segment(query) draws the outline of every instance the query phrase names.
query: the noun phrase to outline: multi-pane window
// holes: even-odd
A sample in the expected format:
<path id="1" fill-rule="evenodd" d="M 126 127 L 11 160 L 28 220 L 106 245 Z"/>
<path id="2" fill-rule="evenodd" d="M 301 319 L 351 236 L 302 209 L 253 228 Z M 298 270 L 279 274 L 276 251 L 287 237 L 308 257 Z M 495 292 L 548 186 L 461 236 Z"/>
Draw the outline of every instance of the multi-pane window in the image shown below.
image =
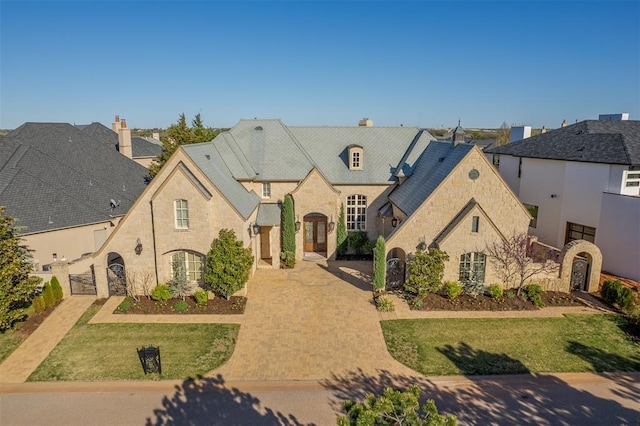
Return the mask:
<path id="1" fill-rule="evenodd" d="M 472 219 L 472 227 L 471 231 L 476 234 L 479 230 L 479 216 L 473 216 Z"/>
<path id="2" fill-rule="evenodd" d="M 640 185 L 640 172 L 628 172 L 626 176 L 626 181 L 625 186 L 628 187 L 639 187 Z"/>
<path id="3" fill-rule="evenodd" d="M 356 151 L 354 152 L 352 152 L 352 169 L 356 169 L 360 168 L 360 152 Z"/>
<path id="4" fill-rule="evenodd" d="M 531 215 L 533 217 L 531 218 L 529 226 L 535 228 L 537 227 L 538 210 L 538 206 L 533 205 L 525 203 L 523 203 L 525 207 Z"/>
<path id="5" fill-rule="evenodd" d="M 494 154 L 492 158 L 493 165 L 497 168 L 495 169 L 499 169 L 500 157 L 500 155 Z"/>
<path id="6" fill-rule="evenodd" d="M 271 196 L 271 187 L 270 182 L 263 182 L 262 185 L 262 197 L 265 198 L 270 198 Z"/>
<path id="7" fill-rule="evenodd" d="M 178 274 L 179 268 L 184 268 L 185 275 L 189 281 L 202 281 L 202 271 L 203 257 L 193 252 L 189 252 L 181 251 L 182 252 L 177 252 L 171 256 L 171 267 L 172 275 Z"/>
<path id="8" fill-rule="evenodd" d="M 182 199 L 174 200 L 175 212 L 175 227 L 178 229 L 189 229 L 189 223 L 188 204 L 187 200 Z"/>
<path id="9" fill-rule="evenodd" d="M 575 223 L 567 222 L 567 228 L 566 233 L 565 244 L 571 241 L 578 240 L 585 240 L 595 244 L 595 238 L 596 228 Z"/>
<path id="10" fill-rule="evenodd" d="M 352 195 L 347 197 L 346 210 L 347 231 L 354 231 L 365 230 L 366 226 L 366 209 L 367 205 L 366 196 L 362 195 Z"/>
<path id="11" fill-rule="evenodd" d="M 459 281 L 464 284 L 473 284 L 484 283 L 486 264 L 486 255 L 480 252 L 463 253 L 460 257 L 459 277 Z"/>

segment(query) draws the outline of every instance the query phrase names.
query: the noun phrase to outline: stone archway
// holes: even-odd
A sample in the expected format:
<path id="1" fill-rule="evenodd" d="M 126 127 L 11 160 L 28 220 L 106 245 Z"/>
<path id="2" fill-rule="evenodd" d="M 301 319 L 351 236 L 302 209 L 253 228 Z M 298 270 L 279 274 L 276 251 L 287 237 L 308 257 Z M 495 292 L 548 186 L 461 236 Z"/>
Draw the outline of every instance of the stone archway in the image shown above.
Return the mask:
<path id="1" fill-rule="evenodd" d="M 401 289 L 403 288 L 405 280 L 406 254 L 403 249 L 395 247 L 388 252 L 386 260 L 387 264 L 386 285 L 386 289 L 392 290 Z"/>
<path id="2" fill-rule="evenodd" d="M 126 295 L 127 293 L 126 273 L 124 261 L 120 254 L 115 252 L 110 252 L 107 256 L 107 271 L 106 269 L 109 296 L 117 296 Z"/>
<path id="3" fill-rule="evenodd" d="M 594 244 L 584 240 L 574 240 L 565 245 L 560 256 L 560 278 L 563 284 L 571 290 L 576 289 L 588 292 L 594 292 L 598 291 L 600 276 L 602 265 L 602 255 L 600 249 Z"/>

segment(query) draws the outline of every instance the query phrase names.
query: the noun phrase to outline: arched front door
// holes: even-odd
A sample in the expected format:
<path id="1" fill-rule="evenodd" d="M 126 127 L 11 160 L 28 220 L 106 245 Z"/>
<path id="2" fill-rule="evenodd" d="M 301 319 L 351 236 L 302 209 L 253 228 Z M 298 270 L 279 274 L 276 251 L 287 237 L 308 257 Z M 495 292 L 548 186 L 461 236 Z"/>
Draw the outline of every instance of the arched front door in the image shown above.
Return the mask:
<path id="1" fill-rule="evenodd" d="M 327 216 L 319 213 L 312 213 L 304 216 L 304 237 L 304 251 L 307 252 L 326 253 L 327 249 Z"/>
<path id="2" fill-rule="evenodd" d="M 123 295 L 127 295 L 126 280 L 126 273 L 123 259 L 118 253 L 112 252 L 108 254 L 107 278 L 108 282 L 109 294 L 110 296 Z"/>

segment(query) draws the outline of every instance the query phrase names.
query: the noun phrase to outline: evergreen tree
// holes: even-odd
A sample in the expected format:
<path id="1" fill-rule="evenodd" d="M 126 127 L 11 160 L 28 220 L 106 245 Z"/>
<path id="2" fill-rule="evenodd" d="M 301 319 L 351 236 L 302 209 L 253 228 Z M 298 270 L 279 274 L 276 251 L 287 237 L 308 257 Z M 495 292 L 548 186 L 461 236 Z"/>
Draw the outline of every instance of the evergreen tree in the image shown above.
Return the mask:
<path id="1" fill-rule="evenodd" d="M 248 280 L 249 276 L 254 260 L 251 249 L 244 247 L 242 242 L 237 239 L 234 230 L 221 229 L 218 237 L 212 242 L 210 251 L 207 255 L 204 280 L 214 293 L 221 295 L 228 299 L 233 294 L 242 289 Z"/>
<path id="2" fill-rule="evenodd" d="M 182 256 L 176 256 L 174 261 L 172 265 L 173 269 L 173 277 L 168 283 L 171 289 L 172 295 L 173 297 L 180 298 L 184 301 L 186 296 L 190 294 L 191 290 L 191 286 L 189 282 L 186 274 L 185 265 L 185 260 L 184 253 L 182 253 Z"/>
<path id="3" fill-rule="evenodd" d="M 385 240 L 383 236 L 379 236 L 376 241 L 374 252 L 374 266 L 373 283 L 374 291 L 378 292 L 379 291 L 384 290 L 386 282 L 386 273 Z"/>
<path id="4" fill-rule="evenodd" d="M 445 262 L 449 260 L 449 255 L 445 252 L 435 248 L 429 248 L 427 253 L 418 249 L 407 265 L 408 273 L 408 277 L 404 285 L 405 290 L 417 295 L 424 296 L 428 293 L 433 293 L 438 291 L 442 286 L 442 281 L 444 274 Z"/>
<path id="5" fill-rule="evenodd" d="M 346 228 L 344 208 L 344 204 L 341 204 L 340 208 L 340 212 L 338 217 L 337 230 L 336 234 L 337 236 L 337 251 L 338 255 L 343 255 L 347 252 L 348 248 L 348 234 Z"/>
<path id="6" fill-rule="evenodd" d="M 54 293 L 50 283 L 48 281 L 44 286 L 42 293 L 42 297 L 45 303 L 46 310 L 47 309 L 52 308 L 56 305 L 56 301 Z"/>
<path id="7" fill-rule="evenodd" d="M 179 146 L 183 145 L 211 141 L 218 133 L 212 128 L 205 127 L 199 114 L 198 113 L 192 122 L 193 127 L 189 127 L 184 113 L 182 113 L 179 118 L 177 123 L 170 126 L 161 138 L 162 146 L 162 151 L 158 156 L 156 161 L 152 162 L 149 168 L 149 177 L 153 178 L 160 170 L 178 148 Z"/>
<path id="8" fill-rule="evenodd" d="M 61 301 L 64 297 L 62 288 L 57 278 L 58 277 L 53 276 L 50 282 L 54 297 L 56 302 Z"/>
<path id="9" fill-rule="evenodd" d="M 4 214 L 4 207 L 0 206 L 0 331 L 4 331 L 26 316 L 25 310 L 30 306 L 36 286 L 41 282 L 41 278 L 29 277 L 32 267 L 30 254 L 26 247 L 21 244 L 21 240 L 13 218 Z"/>
<path id="10" fill-rule="evenodd" d="M 295 239 L 295 232 L 296 234 L 295 226 L 294 205 L 292 196 L 288 193 L 285 197 L 282 208 L 281 217 L 281 238 L 282 252 L 281 256 L 286 267 L 293 267 L 295 264 L 295 254 L 296 250 Z"/>

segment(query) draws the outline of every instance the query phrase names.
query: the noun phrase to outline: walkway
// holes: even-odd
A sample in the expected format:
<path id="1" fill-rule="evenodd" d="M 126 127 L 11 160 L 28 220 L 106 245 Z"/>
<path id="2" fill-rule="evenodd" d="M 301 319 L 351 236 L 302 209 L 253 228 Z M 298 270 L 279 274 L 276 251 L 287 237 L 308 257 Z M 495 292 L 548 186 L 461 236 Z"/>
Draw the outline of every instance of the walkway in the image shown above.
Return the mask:
<path id="1" fill-rule="evenodd" d="M 54 348 L 95 300 L 95 296 L 71 296 L 63 301 L 27 339 L 0 365 L 0 383 L 24 383 L 30 375 Z"/>

